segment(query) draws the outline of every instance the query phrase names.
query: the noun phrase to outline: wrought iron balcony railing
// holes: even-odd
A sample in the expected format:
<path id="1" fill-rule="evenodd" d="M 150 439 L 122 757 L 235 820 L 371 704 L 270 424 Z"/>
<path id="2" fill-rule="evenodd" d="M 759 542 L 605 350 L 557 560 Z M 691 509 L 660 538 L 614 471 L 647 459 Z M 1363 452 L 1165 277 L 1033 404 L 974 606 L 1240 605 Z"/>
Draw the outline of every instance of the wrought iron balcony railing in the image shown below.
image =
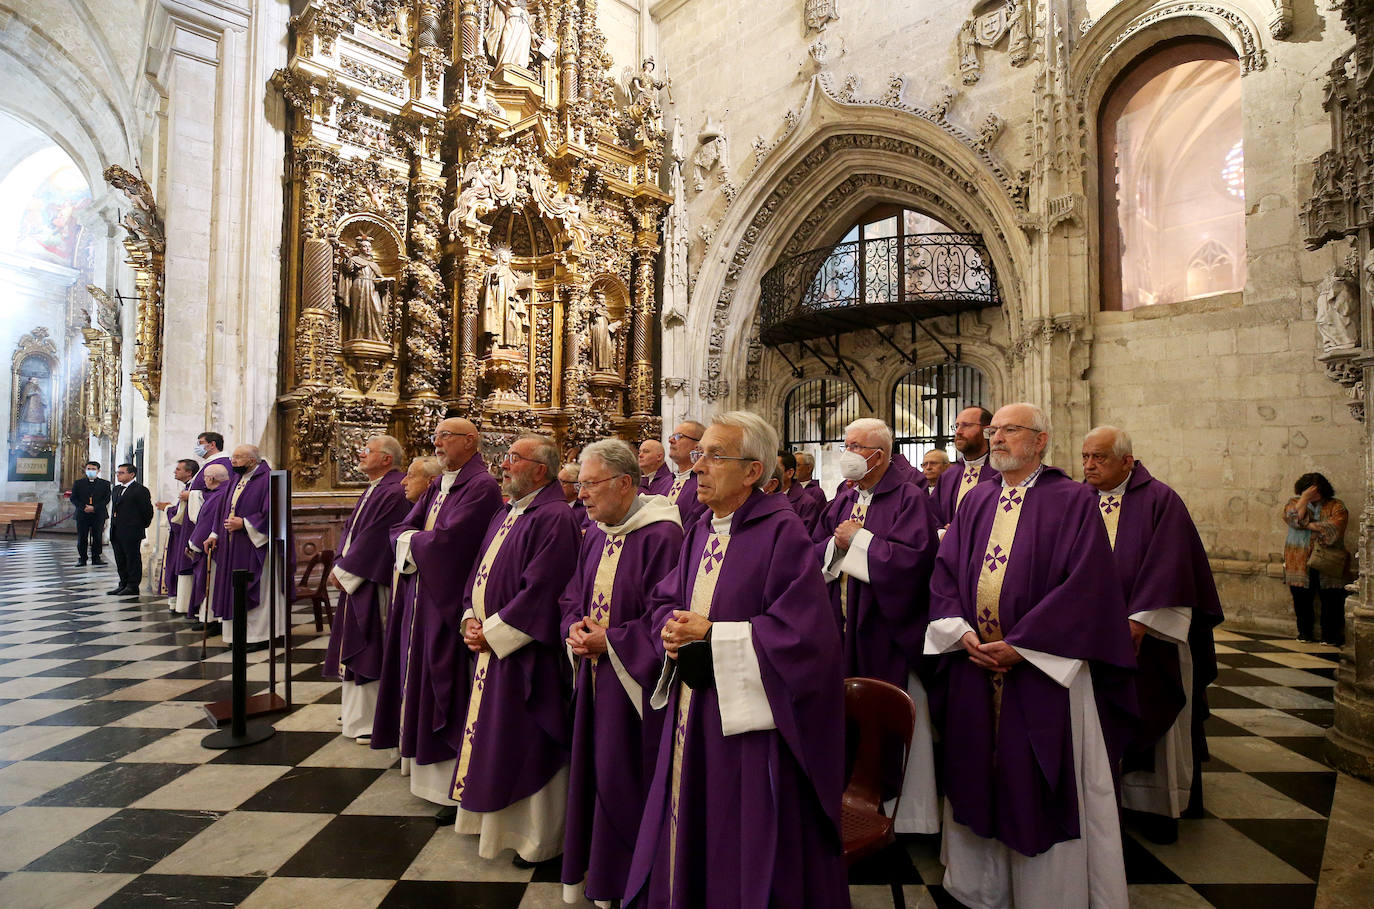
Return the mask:
<path id="1" fill-rule="evenodd" d="M 773 345 L 871 327 L 969 311 L 1001 304 L 998 289 L 982 239 L 978 234 L 934 233 L 851 242 L 812 250 L 778 263 L 761 278 L 761 340 Z"/>

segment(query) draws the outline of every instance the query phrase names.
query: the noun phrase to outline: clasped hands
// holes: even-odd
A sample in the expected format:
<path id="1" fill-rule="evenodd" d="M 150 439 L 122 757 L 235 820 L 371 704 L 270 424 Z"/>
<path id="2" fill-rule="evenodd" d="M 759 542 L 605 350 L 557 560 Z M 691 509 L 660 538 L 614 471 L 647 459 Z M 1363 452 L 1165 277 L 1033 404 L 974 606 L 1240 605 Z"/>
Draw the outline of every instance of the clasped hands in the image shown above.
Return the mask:
<path id="1" fill-rule="evenodd" d="M 710 630 L 712 623 L 703 616 L 690 611 L 674 610 L 670 619 L 666 622 L 661 634 L 665 650 L 669 658 L 676 659 L 678 649 L 683 645 L 704 639 Z"/>
<path id="2" fill-rule="evenodd" d="M 481 622 L 475 618 L 469 618 L 464 623 L 464 643 L 473 653 L 480 653 L 490 649 L 489 645 L 482 630 Z"/>
<path id="3" fill-rule="evenodd" d="M 244 525 L 244 521 L 241 517 L 235 516 L 231 516 L 224 521 L 224 528 L 228 531 L 233 532 L 241 530 Z"/>
<path id="4" fill-rule="evenodd" d="M 607 652 L 606 628 L 596 624 L 588 617 L 584 617 L 577 622 L 570 626 L 566 641 L 575 656 L 598 656 Z"/>
<path id="5" fill-rule="evenodd" d="M 848 519 L 837 526 L 834 533 L 835 546 L 841 550 L 848 550 L 852 544 L 853 538 L 863 526 L 862 520 Z"/>
<path id="6" fill-rule="evenodd" d="M 961 639 L 961 643 L 975 665 L 992 672 L 1004 673 L 1012 666 L 1024 659 L 1012 646 L 1003 641 L 997 641 L 982 643 L 975 632 L 970 631 L 965 633 Z"/>

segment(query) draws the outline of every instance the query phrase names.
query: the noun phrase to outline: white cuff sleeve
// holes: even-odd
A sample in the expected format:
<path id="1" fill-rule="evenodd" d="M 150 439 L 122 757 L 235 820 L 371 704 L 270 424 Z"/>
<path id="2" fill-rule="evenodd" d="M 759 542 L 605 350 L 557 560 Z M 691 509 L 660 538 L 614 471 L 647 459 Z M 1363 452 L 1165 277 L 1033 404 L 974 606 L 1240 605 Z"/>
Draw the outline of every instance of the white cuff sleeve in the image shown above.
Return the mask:
<path id="1" fill-rule="evenodd" d="M 418 531 L 408 530 L 399 535 L 396 544 L 396 571 L 401 574 L 413 574 L 418 568 L 411 558 L 410 547 L 410 541 L 413 534 Z"/>
<path id="2" fill-rule="evenodd" d="M 928 626 L 923 653 L 927 655 L 937 655 L 963 648 L 961 641 L 966 633 L 974 630 L 963 617 L 954 616 L 933 620 Z"/>
<path id="3" fill-rule="evenodd" d="M 643 694 L 642 686 L 633 678 L 615 652 L 613 647 L 608 639 L 607 644 L 607 655 L 611 661 L 616 676 L 637 713 L 642 720 L 643 714 L 643 708 L 642 704 Z"/>
<path id="4" fill-rule="evenodd" d="M 1130 616 L 1131 619 L 1144 625 L 1158 636 L 1177 643 L 1186 643 L 1191 622 L 1191 610 L 1180 607 L 1168 607 L 1160 609 L 1138 612 Z"/>
<path id="5" fill-rule="evenodd" d="M 469 608 L 464 611 L 464 612 L 460 619 L 460 628 L 462 628 L 469 619 L 476 620 L 477 618 L 473 609 Z"/>
<path id="6" fill-rule="evenodd" d="M 870 581 L 868 558 L 868 550 L 874 536 L 870 530 L 859 528 L 852 539 L 850 547 L 840 565 L 840 569 L 857 580 L 866 583 Z"/>
<path id="7" fill-rule="evenodd" d="M 822 561 L 822 571 L 824 579 L 827 583 L 833 582 L 839 578 L 841 572 L 840 564 L 845 553 L 837 548 L 833 535 L 827 545 Z"/>
<path id="8" fill-rule="evenodd" d="M 266 546 L 268 539 L 267 535 L 258 529 L 248 520 L 244 519 L 243 526 L 250 540 L 257 549 Z"/>
<path id="9" fill-rule="evenodd" d="M 757 654 L 752 644 L 752 626 L 746 621 L 736 622 L 713 622 L 711 628 L 711 642 L 715 682 L 724 736 L 776 728 L 770 705 L 763 687 Z"/>
<path id="10" fill-rule="evenodd" d="M 218 537 L 218 533 L 212 533 L 206 536 L 206 542 L 212 541 L 212 540 L 217 542 Z"/>
<path id="11" fill-rule="evenodd" d="M 650 699 L 650 707 L 655 710 L 663 709 L 668 703 L 673 686 L 676 681 L 677 660 L 670 658 L 665 658 L 657 685 Z"/>
<path id="12" fill-rule="evenodd" d="M 503 622 L 498 613 L 490 616 L 482 623 L 482 631 L 491 650 L 498 657 L 504 659 L 534 640 L 531 636 Z"/>
<path id="13" fill-rule="evenodd" d="M 204 501 L 204 493 L 200 490 L 191 490 L 186 505 L 186 510 L 192 523 L 198 521 L 199 514 Z"/>
<path id="14" fill-rule="evenodd" d="M 1016 648 L 1017 652 L 1029 662 L 1063 687 L 1069 688 L 1084 664 L 1083 660 L 1053 655 L 1023 648 Z"/>
<path id="15" fill-rule="evenodd" d="M 364 583 L 366 579 L 346 571 L 336 564 L 331 571 L 332 576 L 337 580 L 342 588 L 350 595 L 355 593 L 360 586 Z"/>

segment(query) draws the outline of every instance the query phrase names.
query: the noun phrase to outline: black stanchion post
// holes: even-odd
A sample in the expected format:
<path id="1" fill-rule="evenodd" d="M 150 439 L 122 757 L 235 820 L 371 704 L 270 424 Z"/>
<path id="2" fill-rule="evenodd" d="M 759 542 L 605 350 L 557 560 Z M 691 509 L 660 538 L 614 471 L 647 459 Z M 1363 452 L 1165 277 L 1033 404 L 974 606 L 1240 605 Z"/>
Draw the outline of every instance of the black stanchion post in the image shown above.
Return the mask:
<path id="1" fill-rule="evenodd" d="M 254 744 L 270 737 L 276 732 L 271 724 L 256 722 L 251 724 L 247 723 L 247 602 L 247 588 L 251 578 L 251 572 L 237 569 L 233 574 L 234 610 L 232 619 L 233 639 L 231 646 L 231 664 L 232 668 L 231 697 L 232 711 L 230 727 L 210 734 L 201 741 L 204 748 L 225 749 Z"/>

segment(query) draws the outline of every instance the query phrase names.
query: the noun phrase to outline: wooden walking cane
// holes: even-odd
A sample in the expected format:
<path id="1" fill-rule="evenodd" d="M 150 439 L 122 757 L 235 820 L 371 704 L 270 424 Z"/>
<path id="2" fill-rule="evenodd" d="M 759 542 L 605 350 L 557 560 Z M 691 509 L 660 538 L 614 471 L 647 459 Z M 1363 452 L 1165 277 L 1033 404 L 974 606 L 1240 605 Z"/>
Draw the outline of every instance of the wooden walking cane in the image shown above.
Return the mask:
<path id="1" fill-rule="evenodd" d="M 207 582 L 206 597 L 201 606 L 202 639 L 201 644 L 201 660 L 206 659 L 209 617 L 212 611 L 211 606 L 213 598 L 214 562 L 208 552 L 205 557 L 210 560 L 207 566 Z"/>

